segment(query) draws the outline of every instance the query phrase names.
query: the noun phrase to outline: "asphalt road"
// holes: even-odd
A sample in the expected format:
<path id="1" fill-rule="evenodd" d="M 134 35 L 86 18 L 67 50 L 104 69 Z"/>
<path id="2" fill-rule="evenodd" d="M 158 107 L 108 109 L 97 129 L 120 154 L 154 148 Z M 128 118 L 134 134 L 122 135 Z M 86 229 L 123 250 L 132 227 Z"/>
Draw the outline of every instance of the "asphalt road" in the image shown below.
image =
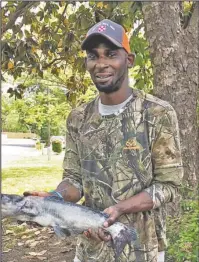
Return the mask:
<path id="1" fill-rule="evenodd" d="M 6 139 L 2 141 L 1 152 L 1 167 L 3 168 L 9 166 L 14 162 L 12 161 L 17 161 L 22 159 L 25 157 L 31 157 L 41 155 L 41 151 L 36 150 L 35 147 L 35 140 L 29 139 Z"/>

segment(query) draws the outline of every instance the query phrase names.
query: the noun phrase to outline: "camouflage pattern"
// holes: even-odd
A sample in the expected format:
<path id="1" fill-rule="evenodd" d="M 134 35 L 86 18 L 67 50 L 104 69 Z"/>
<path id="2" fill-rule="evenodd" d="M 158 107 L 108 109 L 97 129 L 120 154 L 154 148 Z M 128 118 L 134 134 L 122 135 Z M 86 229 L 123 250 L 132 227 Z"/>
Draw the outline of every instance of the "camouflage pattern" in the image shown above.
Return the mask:
<path id="1" fill-rule="evenodd" d="M 164 250 L 166 246 L 165 225 L 165 219 L 166 215 L 165 204 L 174 200 L 183 175 L 179 140 L 178 125 L 175 111 L 168 103 L 138 90 L 134 90 L 134 95 L 131 101 L 127 103 L 125 110 L 120 115 L 101 116 L 98 111 L 98 106 L 99 96 L 91 102 L 76 109 L 71 112 L 68 118 L 67 125 L 66 152 L 63 165 L 64 169 L 63 179 L 76 186 L 85 197 L 85 204 L 90 207 L 102 210 L 116 203 L 121 200 L 124 200 L 142 191 L 148 192 L 153 200 L 154 206 L 153 210 L 145 212 L 141 212 L 120 216 L 119 221 L 131 227 L 136 227 L 139 235 L 139 241 L 130 246 L 126 246 L 123 252 L 117 261 L 122 262 L 157 262 L 157 252 Z M 83 235 L 78 238 L 76 253 L 76 257 L 82 262 L 92 262 L 96 261 L 105 262 L 116 262 L 112 248 L 107 246 L 105 242 L 98 243 L 93 240 L 88 239 Z"/>

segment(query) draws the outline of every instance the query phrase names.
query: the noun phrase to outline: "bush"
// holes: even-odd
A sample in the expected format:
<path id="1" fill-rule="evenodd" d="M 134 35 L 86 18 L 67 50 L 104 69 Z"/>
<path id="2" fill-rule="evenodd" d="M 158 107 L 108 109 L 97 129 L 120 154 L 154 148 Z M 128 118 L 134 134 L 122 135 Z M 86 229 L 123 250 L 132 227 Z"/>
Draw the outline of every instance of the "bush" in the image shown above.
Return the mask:
<path id="1" fill-rule="evenodd" d="M 35 146 L 37 150 L 41 150 L 41 145 L 40 141 L 37 141 L 35 144 Z"/>
<path id="2" fill-rule="evenodd" d="M 199 248 L 198 239 L 199 232 L 198 223 L 198 215 L 199 211 L 198 202 L 195 200 L 187 200 L 182 202 L 182 206 L 183 212 L 181 216 L 176 218 L 170 217 L 167 222 L 167 226 L 168 248 L 167 253 L 168 257 L 168 261 L 182 262 L 186 261 L 187 262 L 198 262 L 198 246 Z"/>
<path id="3" fill-rule="evenodd" d="M 58 140 L 56 140 L 52 142 L 52 148 L 53 152 L 60 153 L 62 152 L 62 142 Z"/>

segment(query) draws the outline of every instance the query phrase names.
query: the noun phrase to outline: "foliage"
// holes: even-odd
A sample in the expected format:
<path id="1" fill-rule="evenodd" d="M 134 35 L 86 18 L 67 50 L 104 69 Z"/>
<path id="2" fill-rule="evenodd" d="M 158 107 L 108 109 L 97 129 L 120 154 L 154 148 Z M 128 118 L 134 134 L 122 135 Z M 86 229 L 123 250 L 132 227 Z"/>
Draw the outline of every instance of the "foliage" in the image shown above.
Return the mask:
<path id="1" fill-rule="evenodd" d="M 27 87 L 22 99 L 17 99 L 9 98 L 5 95 L 2 96 L 2 115 L 4 120 L 3 123 L 3 128 L 7 131 L 17 131 L 28 130 L 41 136 L 43 140 L 46 140 L 48 135 L 47 132 L 47 128 L 50 122 L 50 129 L 51 135 L 59 135 L 65 133 L 65 126 L 66 118 L 68 114 L 72 107 L 67 103 L 65 89 L 63 89 L 54 82 L 53 86 L 51 81 L 55 80 L 47 76 L 49 80 L 38 81 L 38 79 L 32 78 L 34 79 L 23 81 Z M 14 130 L 13 125 L 17 120 L 18 129 Z M 14 117 L 15 121 L 12 121 Z M 11 117 L 11 121 L 9 121 Z"/>
<path id="2" fill-rule="evenodd" d="M 55 2 L 51 1 L 43 2 L 31 2 L 9 1 L 4 3 L 2 10 L 2 25 L 3 29 L 2 46 L 2 72 L 4 76 L 11 75 L 16 79 L 24 74 L 43 79 L 46 72 L 60 79 L 68 91 L 68 101 L 72 102 L 72 107 L 79 103 L 79 95 L 84 95 L 90 83 L 87 76 L 85 75 L 84 54 L 81 50 L 81 43 L 90 27 L 95 23 L 105 18 L 111 19 L 123 25 L 129 35 L 131 48 L 137 54 L 135 64 L 135 68 L 132 73 L 135 78 L 135 86 L 138 88 L 145 88 L 151 90 L 152 86 L 152 73 L 150 59 L 148 51 L 148 44 L 144 35 L 144 28 L 140 2 L 97 2 L 93 1 L 87 2 Z M 9 90 L 10 94 L 20 98 L 23 94 L 27 86 L 20 82 L 17 88 Z"/>
<path id="3" fill-rule="evenodd" d="M 2 130 L 8 132 L 28 132 L 29 130 L 28 126 L 20 121 L 20 118 L 18 113 L 14 105 L 15 105 L 16 101 L 12 98 L 9 99 L 9 98 L 3 95 L 1 100 L 2 102 L 1 106 L 2 114 Z"/>
<path id="4" fill-rule="evenodd" d="M 81 50 L 81 43 L 90 27 L 95 23 L 105 18 L 111 19 L 123 25 L 129 37 L 132 51 L 136 53 L 136 58 L 133 71 L 131 69 L 131 75 L 135 80 L 135 87 L 151 93 L 153 86 L 153 75 L 148 45 L 145 35 L 143 17 L 141 9 L 142 3 L 137 1 L 133 2 L 105 1 L 99 2 L 91 1 L 87 2 L 65 1 L 30 2 L 16 1 L 3 2 L 2 15 L 2 72 L 4 76 L 11 75 L 16 79 L 24 74 L 43 79 L 46 72 L 58 78 L 68 90 L 68 100 L 73 108 L 77 103 L 81 103 L 78 95 L 84 95 L 90 83 L 87 76 L 85 75 L 84 54 Z M 179 2 L 181 23 L 184 29 L 189 22 L 195 3 L 191 1 L 183 1 Z M 10 94 L 20 98 L 27 87 L 24 83 L 20 83 L 17 88 L 9 90 Z"/>
<path id="5" fill-rule="evenodd" d="M 192 15 L 193 10 L 195 6 L 195 2 L 191 1 L 181 1 L 180 3 L 179 1 L 180 11 L 180 16 L 181 24 L 184 29 L 188 26 L 190 19 Z"/>
<path id="6" fill-rule="evenodd" d="M 56 141 L 52 141 L 52 148 L 53 152 L 60 153 L 62 152 L 62 142 L 59 140 L 54 140 Z"/>
<path id="7" fill-rule="evenodd" d="M 42 146 L 41 148 L 41 142 L 39 141 L 38 140 L 35 144 L 36 149 L 41 150 Z"/>
<path id="8" fill-rule="evenodd" d="M 167 228 L 168 240 L 169 241 L 168 246 L 168 251 L 169 259 L 176 262 L 184 262 L 182 261 L 191 262 L 198 262 L 198 254 L 199 249 L 198 238 L 199 233 L 198 222 L 198 216 L 199 210 L 198 201 L 194 200 L 187 200 L 182 202 L 182 207 L 184 211 L 180 217 L 172 217 L 168 218 L 167 224 L 168 224 Z"/>
<path id="9" fill-rule="evenodd" d="M 131 47 L 134 51 L 136 55 L 135 57 L 135 61 L 134 66 L 131 73 L 132 76 L 135 81 L 135 87 L 139 89 L 143 90 L 148 93 L 151 93 L 153 89 L 153 74 L 150 56 L 149 52 L 148 43 L 143 33 L 139 32 L 140 33 L 136 35 L 131 38 Z M 143 23 L 139 24 L 142 25 L 142 24 Z"/>

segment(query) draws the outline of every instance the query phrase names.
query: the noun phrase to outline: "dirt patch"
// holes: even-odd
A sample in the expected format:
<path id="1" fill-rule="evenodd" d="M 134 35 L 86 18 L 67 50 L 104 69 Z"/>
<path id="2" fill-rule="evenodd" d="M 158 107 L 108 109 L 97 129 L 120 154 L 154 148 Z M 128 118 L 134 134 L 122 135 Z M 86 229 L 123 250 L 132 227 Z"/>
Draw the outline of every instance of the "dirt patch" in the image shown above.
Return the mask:
<path id="1" fill-rule="evenodd" d="M 24 223 L 20 225 L 16 223 L 10 228 L 9 220 L 3 223 L 3 247 L 2 262 L 37 262 L 42 261 L 53 262 L 57 261 L 62 262 L 73 262 L 75 252 L 76 242 L 76 238 L 72 237 L 68 237 L 65 239 L 61 239 L 57 237 L 52 229 L 48 228 L 43 228 L 39 226 L 32 225 L 28 225 Z"/>

